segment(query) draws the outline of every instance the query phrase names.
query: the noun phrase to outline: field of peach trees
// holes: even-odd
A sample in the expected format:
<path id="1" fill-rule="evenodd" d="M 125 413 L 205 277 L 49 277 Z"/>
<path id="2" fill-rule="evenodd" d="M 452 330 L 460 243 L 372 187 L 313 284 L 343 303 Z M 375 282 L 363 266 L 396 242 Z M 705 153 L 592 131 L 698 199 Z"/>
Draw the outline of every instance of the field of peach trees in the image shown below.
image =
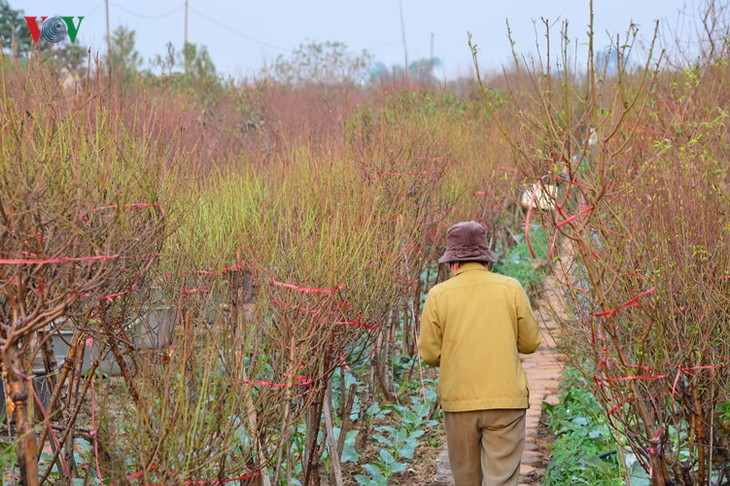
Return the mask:
<path id="1" fill-rule="evenodd" d="M 498 74 L 480 72 L 477 80 L 440 86 L 420 79 L 384 80 L 379 84 L 279 82 L 266 77 L 239 83 L 178 72 L 120 78 L 89 62 L 85 75 L 70 87 L 60 82 L 58 59 L 0 57 L 0 353 L 4 398 L 0 462 L 4 484 L 414 484 L 413 468 L 441 445 L 434 373 L 419 362 L 415 345 L 423 299 L 431 285 L 448 275 L 434 262 L 444 249 L 446 227 L 460 220 L 477 220 L 486 226 L 493 248 L 504 258 L 518 243 L 528 247 L 530 273 L 553 271 L 570 313 L 560 316 L 562 342 L 570 367 L 601 411 L 612 443 L 617 483 L 630 483 L 628 456 L 654 485 L 730 483 L 730 41 L 728 13 L 716 6 L 690 57 L 655 39 L 640 50 L 635 27 L 614 41 L 619 66 L 612 73 L 594 60 L 592 34 L 586 61 L 572 59 L 569 45 L 534 59 L 515 54 L 515 63 Z"/>

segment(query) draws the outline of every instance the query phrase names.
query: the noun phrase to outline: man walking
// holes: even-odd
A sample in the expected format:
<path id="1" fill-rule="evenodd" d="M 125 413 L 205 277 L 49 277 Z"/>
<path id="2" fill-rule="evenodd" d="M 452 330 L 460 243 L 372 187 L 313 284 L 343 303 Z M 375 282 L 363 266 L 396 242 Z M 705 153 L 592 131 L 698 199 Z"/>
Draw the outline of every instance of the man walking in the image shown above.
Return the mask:
<path id="1" fill-rule="evenodd" d="M 496 255 L 488 246 L 484 227 L 475 221 L 457 223 L 447 231 L 447 249 L 438 263 L 449 263 L 453 277 L 430 290 L 423 309 L 418 346 L 420 355 L 426 363 L 439 367 L 438 397 L 443 410 L 450 463 L 456 486 L 476 486 L 517 485 L 525 437 L 525 414 L 529 404 L 529 394 L 526 376 L 519 359 L 519 353 L 534 353 L 541 341 L 541 334 L 525 291 L 517 280 L 491 272 L 486 265 L 497 261 Z"/>

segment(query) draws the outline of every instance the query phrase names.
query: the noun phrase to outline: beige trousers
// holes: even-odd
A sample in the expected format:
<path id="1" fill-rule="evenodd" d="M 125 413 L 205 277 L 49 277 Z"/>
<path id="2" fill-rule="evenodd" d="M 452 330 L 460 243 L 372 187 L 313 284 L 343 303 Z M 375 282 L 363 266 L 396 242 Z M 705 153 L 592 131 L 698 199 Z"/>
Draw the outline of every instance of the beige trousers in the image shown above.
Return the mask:
<path id="1" fill-rule="evenodd" d="M 525 409 L 496 409 L 461 412 L 444 412 L 444 417 L 450 465 L 456 486 L 487 486 L 518 485 L 520 463 L 525 441 Z"/>

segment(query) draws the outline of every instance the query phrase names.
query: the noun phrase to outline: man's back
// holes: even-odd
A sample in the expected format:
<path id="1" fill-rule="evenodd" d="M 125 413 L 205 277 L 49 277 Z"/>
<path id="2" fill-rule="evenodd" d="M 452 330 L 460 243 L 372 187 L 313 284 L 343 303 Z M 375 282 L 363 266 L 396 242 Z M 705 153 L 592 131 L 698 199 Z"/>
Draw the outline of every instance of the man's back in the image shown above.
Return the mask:
<path id="1" fill-rule="evenodd" d="M 467 263 L 462 265 L 454 277 L 434 287 L 429 293 L 423 313 L 419 343 L 420 354 L 427 363 L 440 366 L 439 381 L 439 397 L 444 411 L 459 411 L 513 408 L 527 408 L 529 404 L 526 378 L 517 353 L 533 353 L 541 342 L 541 335 L 523 288 L 515 279 L 490 272 L 481 263 Z"/>

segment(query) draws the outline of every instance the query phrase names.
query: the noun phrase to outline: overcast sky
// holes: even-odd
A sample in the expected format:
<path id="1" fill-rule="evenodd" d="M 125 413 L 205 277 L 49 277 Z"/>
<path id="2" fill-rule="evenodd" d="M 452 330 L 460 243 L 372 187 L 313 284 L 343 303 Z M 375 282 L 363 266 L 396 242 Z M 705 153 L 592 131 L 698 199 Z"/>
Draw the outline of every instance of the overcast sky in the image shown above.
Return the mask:
<path id="1" fill-rule="evenodd" d="M 256 74 L 266 60 L 270 61 L 305 42 L 341 41 L 356 53 L 365 48 L 386 65 L 403 64 L 404 53 L 398 0 L 263 0 L 251 1 L 189 0 L 188 29 L 189 42 L 206 45 L 219 72 L 236 76 Z M 466 32 L 472 32 L 480 50 L 480 64 L 486 69 L 497 69 L 511 59 L 505 19 L 509 19 L 518 51 L 523 54 L 534 54 L 536 36 L 533 22 L 542 19 L 569 21 L 569 37 L 575 46 L 585 44 L 589 15 L 588 0 L 402 0 L 406 43 L 410 61 L 429 57 L 433 38 L 433 55 L 441 59 L 443 65 L 439 74 L 450 78 L 470 73 L 471 61 Z M 109 0 L 111 30 L 121 24 L 136 31 L 138 49 L 145 60 L 164 53 L 168 41 L 180 48 L 183 42 L 185 0 Z M 684 12 L 684 34 L 688 29 L 688 24 L 696 15 L 698 0 L 595 0 L 596 43 L 598 48 L 609 45 L 609 34 L 624 33 L 631 22 L 637 23 L 644 38 L 650 38 L 656 20 L 660 20 L 665 28 L 678 29 L 680 12 Z M 28 15 L 85 16 L 76 41 L 105 53 L 106 17 L 104 0 L 9 0 L 10 5 Z"/>

